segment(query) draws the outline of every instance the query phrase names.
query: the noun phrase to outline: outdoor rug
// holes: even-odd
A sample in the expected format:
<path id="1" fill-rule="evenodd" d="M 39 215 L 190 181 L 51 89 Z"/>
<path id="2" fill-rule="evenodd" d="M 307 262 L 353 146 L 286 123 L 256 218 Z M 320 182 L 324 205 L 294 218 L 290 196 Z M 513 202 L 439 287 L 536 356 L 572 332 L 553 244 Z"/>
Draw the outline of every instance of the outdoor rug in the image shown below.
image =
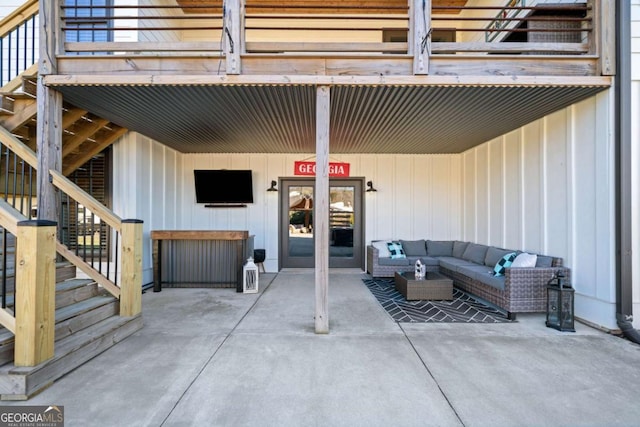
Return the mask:
<path id="1" fill-rule="evenodd" d="M 452 301 L 427 300 L 408 301 L 395 288 L 394 280 L 385 278 L 364 278 L 363 281 L 382 306 L 396 322 L 430 323 L 502 323 L 511 322 L 504 313 L 475 299 L 468 294 L 454 287 Z"/>

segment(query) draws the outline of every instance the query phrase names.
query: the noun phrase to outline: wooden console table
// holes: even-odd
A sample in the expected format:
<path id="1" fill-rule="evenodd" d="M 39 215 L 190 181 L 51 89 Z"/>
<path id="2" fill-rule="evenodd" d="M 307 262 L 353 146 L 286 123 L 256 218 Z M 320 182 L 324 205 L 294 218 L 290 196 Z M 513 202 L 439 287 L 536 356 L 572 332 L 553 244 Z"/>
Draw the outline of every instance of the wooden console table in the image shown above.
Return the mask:
<path id="1" fill-rule="evenodd" d="M 230 230 L 153 230 L 150 235 L 153 242 L 153 262 L 154 292 L 160 292 L 164 283 L 177 287 L 235 287 L 237 292 L 242 292 L 242 270 L 244 262 L 249 256 L 253 256 L 253 238 L 248 231 Z"/>

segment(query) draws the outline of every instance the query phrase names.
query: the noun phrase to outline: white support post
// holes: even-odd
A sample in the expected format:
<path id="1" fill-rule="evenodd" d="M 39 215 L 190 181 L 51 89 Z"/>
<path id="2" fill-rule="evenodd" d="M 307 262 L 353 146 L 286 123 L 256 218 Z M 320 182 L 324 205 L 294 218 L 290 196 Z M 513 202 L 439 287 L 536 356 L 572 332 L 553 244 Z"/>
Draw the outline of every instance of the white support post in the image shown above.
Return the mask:
<path id="1" fill-rule="evenodd" d="M 317 86 L 316 109 L 316 173 L 314 199 L 314 223 L 315 245 L 315 334 L 329 334 L 328 301 L 329 261 L 329 141 L 330 119 L 330 86 Z"/>
<path id="2" fill-rule="evenodd" d="M 414 75 L 425 75 L 429 73 L 429 56 L 431 48 L 431 39 L 430 35 L 431 23 L 431 0 L 409 0 L 410 20 L 411 20 L 408 40 L 409 46 L 409 53 L 414 55 L 413 68 Z"/>
<path id="3" fill-rule="evenodd" d="M 244 0 L 226 0 L 226 6 L 223 32 L 226 60 L 226 74 L 241 74 L 241 56 L 244 46 L 243 40 L 244 32 L 244 16 L 245 4 Z"/>

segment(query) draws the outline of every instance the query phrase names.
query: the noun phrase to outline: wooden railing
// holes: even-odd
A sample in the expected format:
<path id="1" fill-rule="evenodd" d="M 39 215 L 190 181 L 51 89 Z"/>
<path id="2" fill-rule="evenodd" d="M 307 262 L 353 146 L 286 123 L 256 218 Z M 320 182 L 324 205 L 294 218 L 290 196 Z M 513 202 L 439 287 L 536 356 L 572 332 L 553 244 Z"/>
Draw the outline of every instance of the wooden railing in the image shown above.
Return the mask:
<path id="1" fill-rule="evenodd" d="M 97 42 L 66 42 L 64 50 L 67 54 L 90 53 L 131 53 L 196 54 L 209 55 L 216 53 L 224 54 L 227 74 L 241 73 L 241 56 L 253 54 L 340 55 L 375 54 L 388 59 L 390 54 L 410 55 L 425 64 L 413 68 L 417 74 L 427 71 L 428 59 L 419 56 L 451 53 L 532 54 L 546 54 L 583 55 L 595 52 L 594 31 L 596 24 L 593 0 L 586 0 L 587 4 L 539 5 L 537 0 L 506 0 L 485 6 L 432 6 L 430 0 L 414 0 L 404 7 L 360 4 L 354 13 L 354 6 L 307 6 L 296 6 L 236 0 L 227 0 L 225 12 L 212 6 L 181 6 L 155 5 L 106 7 L 113 13 L 93 18 L 78 17 L 77 7 L 62 6 L 62 32 L 97 31 L 90 26 L 100 24 L 99 28 L 113 33 L 113 41 Z M 119 41 L 120 36 L 128 30 L 137 41 Z"/>
<path id="2" fill-rule="evenodd" d="M 59 254 L 73 264 L 80 270 L 120 300 L 120 315 L 125 316 L 132 316 L 140 312 L 142 280 L 142 222 L 138 220 L 123 220 L 79 187 L 58 171 L 49 170 L 53 185 L 67 198 L 81 205 L 91 213 L 92 217 L 99 219 L 100 224 L 105 224 L 99 228 L 116 241 L 113 251 L 114 261 L 114 268 L 106 271 L 102 269 L 103 258 L 88 260 L 76 251 L 72 250 L 60 241 L 56 241 L 56 249 Z M 37 160 L 33 151 L 19 141 L 4 128 L 0 127 L 0 142 L 34 170 L 37 168 Z"/>
<path id="3" fill-rule="evenodd" d="M 0 21 L 0 88 L 22 72 L 27 69 L 37 61 L 38 17 L 39 0 L 29 0 L 5 18 Z"/>

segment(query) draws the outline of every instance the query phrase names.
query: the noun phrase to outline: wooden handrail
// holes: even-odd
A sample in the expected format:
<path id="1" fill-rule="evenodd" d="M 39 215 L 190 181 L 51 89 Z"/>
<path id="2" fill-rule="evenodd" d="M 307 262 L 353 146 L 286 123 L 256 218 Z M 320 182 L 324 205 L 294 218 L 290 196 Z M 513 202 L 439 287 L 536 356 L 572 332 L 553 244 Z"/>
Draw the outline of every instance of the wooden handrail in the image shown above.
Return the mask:
<path id="1" fill-rule="evenodd" d="M 18 223 L 27 219 L 22 213 L 17 210 L 7 202 L 4 199 L 0 198 L 0 225 L 14 235 L 17 235 Z"/>
<path id="2" fill-rule="evenodd" d="M 26 76 L 32 77 L 37 75 L 38 69 L 38 63 L 35 63 L 21 73 L 6 84 L 1 88 L 2 92 L 13 92 L 20 88 L 23 84 L 23 78 Z"/>
<path id="3" fill-rule="evenodd" d="M 93 280 L 103 287 L 116 298 L 119 298 L 120 294 L 120 288 L 107 278 L 95 269 L 85 262 L 84 262 L 82 258 L 78 256 L 66 246 L 58 241 L 56 241 L 56 251 L 82 271 Z"/>
<path id="4" fill-rule="evenodd" d="M 118 232 L 121 232 L 122 225 L 122 219 L 114 213 L 109 210 L 93 197 L 85 192 L 78 186 L 58 171 L 50 170 L 50 174 L 54 185 L 56 187 L 84 206 Z"/>
<path id="5" fill-rule="evenodd" d="M 5 36 L 16 27 L 39 11 L 39 0 L 29 0 L 19 7 L 6 17 L 0 21 L 0 38 Z"/>
<path id="6" fill-rule="evenodd" d="M 15 138 L 8 130 L 1 126 L 0 127 L 0 142 L 6 146 L 12 151 L 20 158 L 28 164 L 35 169 L 37 169 L 37 158 L 34 152 L 28 147 Z"/>

